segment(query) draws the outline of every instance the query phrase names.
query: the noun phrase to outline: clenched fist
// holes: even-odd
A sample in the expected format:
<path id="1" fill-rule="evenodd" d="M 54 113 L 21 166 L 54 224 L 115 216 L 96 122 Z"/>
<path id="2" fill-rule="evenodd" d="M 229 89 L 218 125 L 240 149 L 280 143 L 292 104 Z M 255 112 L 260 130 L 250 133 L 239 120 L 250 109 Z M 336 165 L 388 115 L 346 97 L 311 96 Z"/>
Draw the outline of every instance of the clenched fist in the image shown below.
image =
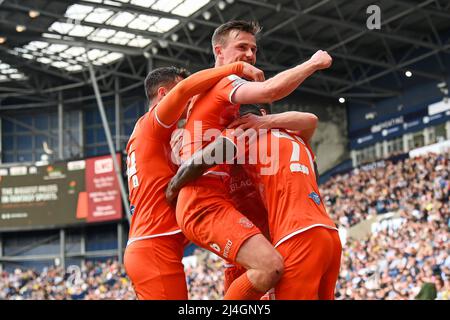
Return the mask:
<path id="1" fill-rule="evenodd" d="M 317 70 L 320 70 L 325 69 L 330 67 L 332 63 L 332 59 L 330 55 L 325 51 L 321 50 L 319 50 L 308 60 L 312 63 L 313 63 Z"/>
<path id="2" fill-rule="evenodd" d="M 243 68 L 243 76 L 249 80 L 260 82 L 265 80 L 264 73 L 264 72 L 250 64 L 245 62 L 243 62 L 244 67 Z"/>

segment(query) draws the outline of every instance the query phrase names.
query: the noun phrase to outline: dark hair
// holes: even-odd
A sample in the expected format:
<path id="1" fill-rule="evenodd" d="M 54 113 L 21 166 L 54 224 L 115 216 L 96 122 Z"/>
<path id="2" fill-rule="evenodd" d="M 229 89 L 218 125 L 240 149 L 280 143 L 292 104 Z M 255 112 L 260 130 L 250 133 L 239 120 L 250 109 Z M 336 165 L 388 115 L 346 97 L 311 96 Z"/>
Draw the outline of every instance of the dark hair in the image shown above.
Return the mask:
<path id="1" fill-rule="evenodd" d="M 225 44 L 227 37 L 231 31 L 235 30 L 242 31 L 250 33 L 256 37 L 262 28 L 260 26 L 258 22 L 254 21 L 233 20 L 223 24 L 216 28 L 214 32 L 212 38 L 212 42 L 213 50 L 214 52 L 214 46 L 218 43 Z"/>
<path id="2" fill-rule="evenodd" d="M 254 114 L 260 116 L 262 115 L 260 109 L 264 109 L 268 115 L 269 114 L 271 113 L 271 105 L 269 104 L 244 104 L 240 106 L 239 112 L 241 117 L 247 114 Z"/>
<path id="3" fill-rule="evenodd" d="M 186 69 L 170 66 L 172 67 L 163 67 L 152 70 L 147 76 L 144 83 L 146 95 L 149 101 L 150 101 L 156 97 L 158 88 L 164 86 L 175 83 L 177 77 L 180 77 L 184 79 L 188 77 L 190 74 Z"/>

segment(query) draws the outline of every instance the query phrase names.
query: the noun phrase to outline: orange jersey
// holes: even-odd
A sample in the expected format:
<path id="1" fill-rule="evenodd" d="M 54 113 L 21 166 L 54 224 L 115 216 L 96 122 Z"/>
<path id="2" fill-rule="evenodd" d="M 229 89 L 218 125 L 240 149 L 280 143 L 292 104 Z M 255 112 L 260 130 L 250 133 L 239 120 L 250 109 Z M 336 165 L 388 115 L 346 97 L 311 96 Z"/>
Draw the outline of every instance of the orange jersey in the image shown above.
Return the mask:
<path id="1" fill-rule="evenodd" d="M 243 64 L 239 62 L 222 67 L 204 70 L 196 73 L 177 84 L 158 105 L 141 117 L 137 122 L 127 145 L 127 168 L 129 195 L 132 216 L 129 235 L 129 242 L 160 236 L 169 235 L 181 232 L 176 222 L 175 211 L 167 202 L 165 196 L 165 190 L 170 180 L 176 172 L 175 158 L 171 152 L 170 137 L 176 128 L 176 124 L 190 98 L 209 89 L 224 77 L 233 73 L 241 74 L 243 70 Z"/>
<path id="2" fill-rule="evenodd" d="M 246 163 L 249 163 L 249 156 L 252 157 L 254 165 L 249 164 L 245 165 L 246 169 L 253 178 L 262 196 L 268 212 L 269 226 L 273 245 L 277 246 L 286 240 L 295 235 L 316 226 L 321 226 L 336 229 L 336 226 L 328 215 L 322 201 L 315 177 L 313 161 L 314 156 L 309 146 L 299 137 L 282 130 L 271 130 L 264 134 L 260 134 L 255 142 L 245 148 Z"/>
<path id="3" fill-rule="evenodd" d="M 176 168 L 171 161 L 171 150 L 169 142 L 170 134 L 176 127 L 166 128 L 159 124 L 155 116 L 155 108 L 139 119 L 131 136 L 127 146 L 127 156 L 128 177 L 129 197 L 131 208 L 132 216 L 129 235 L 131 241 L 145 237 L 174 234 L 181 231 L 176 222 L 174 210 L 168 204 L 165 198 L 165 189 L 172 176 L 176 173 Z"/>
<path id="4" fill-rule="evenodd" d="M 239 104 L 234 104 L 231 100 L 232 95 L 237 88 L 247 81 L 235 75 L 231 75 L 224 78 L 220 81 L 210 90 L 196 97 L 189 109 L 183 139 L 183 144 L 181 150 L 181 159 L 185 160 L 194 154 L 194 152 L 202 148 L 219 136 L 222 130 L 228 126 L 232 121 L 236 119 L 239 114 Z"/>

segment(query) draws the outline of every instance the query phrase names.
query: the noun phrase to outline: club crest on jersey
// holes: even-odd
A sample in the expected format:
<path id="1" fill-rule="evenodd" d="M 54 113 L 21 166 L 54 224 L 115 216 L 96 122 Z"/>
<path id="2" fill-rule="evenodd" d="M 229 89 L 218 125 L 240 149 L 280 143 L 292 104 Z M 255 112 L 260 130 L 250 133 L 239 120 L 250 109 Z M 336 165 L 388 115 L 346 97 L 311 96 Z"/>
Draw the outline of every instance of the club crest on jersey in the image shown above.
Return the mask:
<path id="1" fill-rule="evenodd" d="M 239 224 L 240 224 L 245 228 L 249 229 L 253 227 L 255 225 L 247 218 L 243 217 L 239 220 Z"/>
<path id="2" fill-rule="evenodd" d="M 309 194 L 308 197 L 312 199 L 317 205 L 320 205 L 321 201 L 320 197 L 317 193 L 313 192 Z"/>
<path id="3" fill-rule="evenodd" d="M 130 211 L 131 215 L 133 215 L 135 210 L 135 206 L 133 205 L 130 206 Z"/>

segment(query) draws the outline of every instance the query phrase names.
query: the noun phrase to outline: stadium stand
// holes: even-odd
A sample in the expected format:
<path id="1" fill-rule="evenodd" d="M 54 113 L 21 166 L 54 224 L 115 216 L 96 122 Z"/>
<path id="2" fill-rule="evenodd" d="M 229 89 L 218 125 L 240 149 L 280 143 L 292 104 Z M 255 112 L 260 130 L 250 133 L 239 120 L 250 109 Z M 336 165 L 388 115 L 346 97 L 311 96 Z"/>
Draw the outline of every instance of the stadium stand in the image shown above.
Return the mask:
<path id="1" fill-rule="evenodd" d="M 5 271 L 1 273 L 0 282 L 0 299 L 17 300 L 60 300 L 64 299 L 73 300 L 118 300 L 116 299 L 125 300 L 135 299 L 135 294 L 126 275 L 124 268 L 116 261 L 109 260 L 102 263 L 95 263 L 87 262 L 82 269 L 71 269 L 75 272 L 69 273 L 62 268 L 54 267 L 44 268 L 41 273 L 33 270 L 25 270 L 17 269 L 10 273 Z"/>

